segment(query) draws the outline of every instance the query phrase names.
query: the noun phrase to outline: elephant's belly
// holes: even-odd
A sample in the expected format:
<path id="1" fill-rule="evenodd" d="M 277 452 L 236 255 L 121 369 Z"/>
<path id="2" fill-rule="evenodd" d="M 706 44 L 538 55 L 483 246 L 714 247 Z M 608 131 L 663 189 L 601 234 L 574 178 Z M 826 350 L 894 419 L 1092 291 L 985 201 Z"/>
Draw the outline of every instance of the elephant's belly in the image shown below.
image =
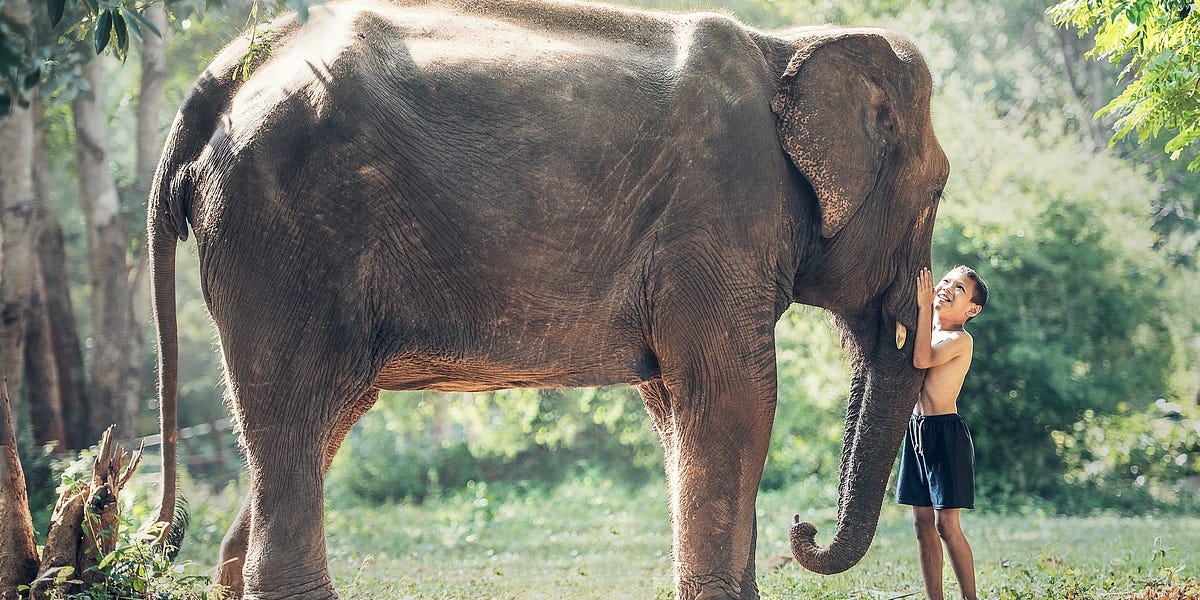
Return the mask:
<path id="1" fill-rule="evenodd" d="M 583 369 L 571 369 L 556 365 L 540 368 L 457 361 L 424 357 L 416 358 L 407 357 L 394 360 L 386 365 L 375 378 L 373 385 L 384 390 L 429 390 L 453 392 L 476 392 L 514 388 L 588 387 L 620 383 L 634 383 L 643 377 L 624 369 L 596 367 Z"/>

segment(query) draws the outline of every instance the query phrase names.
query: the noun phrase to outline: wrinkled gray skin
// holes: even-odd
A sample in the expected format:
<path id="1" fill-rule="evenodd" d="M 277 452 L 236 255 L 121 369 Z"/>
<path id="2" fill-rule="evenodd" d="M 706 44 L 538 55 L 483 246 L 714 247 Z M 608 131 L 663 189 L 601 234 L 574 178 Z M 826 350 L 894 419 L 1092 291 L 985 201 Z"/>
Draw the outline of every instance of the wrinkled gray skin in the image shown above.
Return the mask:
<path id="1" fill-rule="evenodd" d="M 162 366 L 161 388 L 168 463 L 173 462 L 176 371 L 173 252 L 190 227 L 198 245 L 204 296 L 219 332 L 232 405 L 241 428 L 250 477 L 250 497 L 224 543 L 219 580 L 251 598 L 333 598 L 324 546 L 321 493 L 325 470 L 349 428 L 373 403 L 380 389 L 461 391 L 627 383 L 639 387 L 665 450 L 678 598 L 754 598 L 755 500 L 776 407 L 775 322 L 793 301 L 825 307 L 836 316 L 854 371 L 847 414 L 837 531 L 827 548 L 816 547 L 811 524 L 793 526 L 793 548 L 802 565 L 824 574 L 848 569 L 863 556 L 873 537 L 890 468 L 923 375 L 911 366 L 911 343 L 897 349 L 896 324 L 916 325 L 912 277 L 928 261 L 936 205 L 949 168 L 929 121 L 930 74 L 910 40 L 882 30 L 806 28 L 771 36 L 716 14 L 668 15 L 591 5 L 495 0 L 455 8 L 354 2 L 313 9 L 307 23 L 287 16 L 270 25 L 248 81 L 232 74 L 248 51 L 245 36 L 218 55 L 181 107 L 167 142 L 150 200 L 149 221 Z M 163 515 L 174 505 L 174 473 L 166 473 Z"/>

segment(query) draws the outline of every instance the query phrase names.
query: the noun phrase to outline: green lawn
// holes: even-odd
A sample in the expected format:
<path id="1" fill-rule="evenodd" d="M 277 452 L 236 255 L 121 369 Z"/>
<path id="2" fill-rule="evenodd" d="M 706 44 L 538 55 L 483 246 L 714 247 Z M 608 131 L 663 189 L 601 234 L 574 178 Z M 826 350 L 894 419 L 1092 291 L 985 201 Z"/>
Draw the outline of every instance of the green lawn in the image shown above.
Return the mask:
<path id="1" fill-rule="evenodd" d="M 664 489 L 656 485 L 633 491 L 585 479 L 550 492 L 517 493 L 479 486 L 469 492 L 419 506 L 405 505 L 328 509 L 326 520 L 329 556 L 337 587 L 344 599 L 397 598 L 497 599 L 586 598 L 673 598 L 669 553 L 670 533 Z M 999 516 L 980 510 L 965 512 L 962 523 L 974 547 L 981 597 L 997 599 L 1120 598 L 1154 581 L 1200 578 L 1200 518 L 1051 518 L 1039 516 Z M 919 598 L 921 586 L 913 536 L 906 509 L 886 503 L 877 539 L 865 559 L 848 573 L 827 577 L 810 574 L 788 559 L 787 528 L 796 511 L 820 525 L 819 543 L 829 540 L 833 504 L 812 508 L 810 496 L 794 490 L 760 495 L 758 553 L 759 582 L 763 598 Z M 232 494 L 192 501 L 196 519 L 183 556 L 205 568 L 215 562 L 217 541 L 231 513 Z M 947 566 L 947 598 L 955 597 L 956 588 Z"/>

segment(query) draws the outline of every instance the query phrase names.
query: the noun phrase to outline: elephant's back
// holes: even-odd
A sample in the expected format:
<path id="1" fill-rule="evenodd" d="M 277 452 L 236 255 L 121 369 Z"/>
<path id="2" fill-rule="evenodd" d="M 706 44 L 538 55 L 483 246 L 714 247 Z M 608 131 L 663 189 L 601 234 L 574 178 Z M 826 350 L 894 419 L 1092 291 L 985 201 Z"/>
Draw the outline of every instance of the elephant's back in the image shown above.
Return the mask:
<path id="1" fill-rule="evenodd" d="M 236 204 L 272 199 L 308 215 L 333 208 L 312 205 L 334 197 L 378 207 L 396 202 L 469 204 L 485 213 L 500 202 L 526 202 L 524 206 L 505 206 L 504 215 L 554 214 L 562 204 L 593 197 L 594 189 L 610 172 L 590 172 L 614 159 L 595 155 L 598 149 L 618 157 L 635 150 L 653 165 L 669 125 L 674 82 L 673 23 L 670 17 L 609 9 L 602 16 L 587 6 L 519 2 L 471 3 L 464 10 L 438 4 L 351 2 L 313 8 L 302 25 L 290 18 L 260 34 L 263 51 L 250 77 L 235 91 L 201 161 L 211 195 L 222 197 L 213 208 L 227 213 Z M 236 76 L 237 61 L 225 59 L 216 79 Z M 491 216 L 488 227 L 502 231 L 506 225 Z M 258 193 L 246 194 L 246 181 L 253 181 Z M 200 220 L 217 216 L 211 211 L 195 215 Z M 304 193 L 329 188 L 326 194 Z"/>

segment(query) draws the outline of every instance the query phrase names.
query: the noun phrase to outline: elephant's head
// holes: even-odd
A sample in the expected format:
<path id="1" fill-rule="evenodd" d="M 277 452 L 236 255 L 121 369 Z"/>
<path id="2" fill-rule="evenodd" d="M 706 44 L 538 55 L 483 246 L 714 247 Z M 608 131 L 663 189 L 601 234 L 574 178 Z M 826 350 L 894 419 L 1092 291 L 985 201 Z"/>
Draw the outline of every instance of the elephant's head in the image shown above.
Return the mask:
<path id="1" fill-rule="evenodd" d="M 791 535 L 793 551 L 799 563 L 818 573 L 835 573 L 850 568 L 862 558 L 873 539 L 889 474 L 924 375 L 912 366 L 912 344 L 905 332 L 916 324 L 914 277 L 920 267 L 929 264 L 933 221 L 950 167 L 932 129 L 930 114 L 931 76 L 918 52 L 907 38 L 883 30 L 806 30 L 801 33 L 772 103 L 783 148 L 811 186 L 819 219 L 802 251 L 815 258 L 802 258 L 795 282 L 795 300 L 829 308 L 837 317 L 854 370 L 845 425 L 837 531 L 827 548 L 815 545 L 815 526 L 797 521 Z"/>

